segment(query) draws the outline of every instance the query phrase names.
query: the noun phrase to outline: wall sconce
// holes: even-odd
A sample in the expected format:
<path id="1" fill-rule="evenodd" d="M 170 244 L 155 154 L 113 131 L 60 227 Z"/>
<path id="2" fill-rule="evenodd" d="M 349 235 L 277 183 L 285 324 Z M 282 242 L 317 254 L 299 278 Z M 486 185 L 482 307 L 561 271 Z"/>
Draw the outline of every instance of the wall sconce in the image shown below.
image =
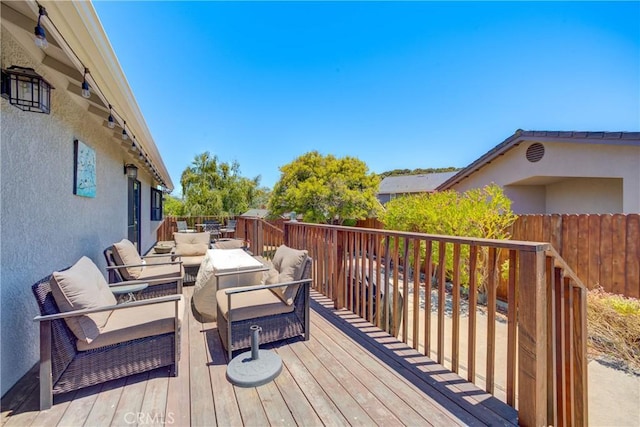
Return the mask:
<path id="1" fill-rule="evenodd" d="M 113 129 L 115 128 L 115 122 L 114 118 L 112 114 L 112 107 L 110 103 L 109 105 L 109 111 L 108 122 L 107 124 L 108 128 Z"/>
<path id="2" fill-rule="evenodd" d="M 137 179 L 137 175 L 138 169 L 135 165 L 131 164 L 127 164 L 125 165 L 124 166 L 124 174 L 126 174 L 128 178 L 133 179 Z"/>
<path id="3" fill-rule="evenodd" d="M 48 46 L 48 42 L 46 38 L 46 34 L 44 29 L 41 25 L 41 20 L 42 16 L 48 16 L 46 9 L 42 6 L 38 5 L 39 9 L 39 14 L 38 18 L 37 25 L 34 30 L 35 38 L 35 44 L 40 48 L 45 50 Z"/>
<path id="4" fill-rule="evenodd" d="M 82 91 L 81 93 L 83 98 L 89 99 L 91 95 L 90 88 L 90 87 L 86 80 L 86 76 L 89 72 L 90 71 L 86 68 L 85 67 L 84 73 L 82 87 Z"/>
<path id="5" fill-rule="evenodd" d="M 54 89 L 43 77 L 36 73 L 34 69 L 16 66 L 12 66 L 7 69 L 2 71 L 2 97 L 8 99 L 11 104 L 25 111 L 35 112 L 49 114 L 50 110 L 50 101 L 51 89 Z"/>

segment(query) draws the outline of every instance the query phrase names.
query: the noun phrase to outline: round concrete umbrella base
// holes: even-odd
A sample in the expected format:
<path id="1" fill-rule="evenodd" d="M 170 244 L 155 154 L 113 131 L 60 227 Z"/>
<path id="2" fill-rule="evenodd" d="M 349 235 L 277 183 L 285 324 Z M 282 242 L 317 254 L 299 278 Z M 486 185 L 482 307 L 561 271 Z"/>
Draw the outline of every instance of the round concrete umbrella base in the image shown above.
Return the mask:
<path id="1" fill-rule="evenodd" d="M 268 383 L 277 377 L 282 372 L 282 360 L 278 355 L 270 351 L 264 350 L 258 350 L 258 358 L 252 358 L 252 351 L 245 352 L 235 357 L 229 362 L 226 375 L 228 380 L 233 384 L 242 387 L 256 387 Z"/>

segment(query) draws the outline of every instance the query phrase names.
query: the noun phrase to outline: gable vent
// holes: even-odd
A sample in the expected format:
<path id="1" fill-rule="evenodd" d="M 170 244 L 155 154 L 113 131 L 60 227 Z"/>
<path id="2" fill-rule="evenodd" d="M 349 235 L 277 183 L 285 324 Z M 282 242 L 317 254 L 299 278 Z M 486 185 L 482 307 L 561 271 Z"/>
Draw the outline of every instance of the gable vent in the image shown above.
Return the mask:
<path id="1" fill-rule="evenodd" d="M 543 158 L 545 151 L 544 146 L 540 143 L 536 143 L 531 144 L 526 151 L 526 157 L 528 161 L 533 163 L 537 162 Z"/>

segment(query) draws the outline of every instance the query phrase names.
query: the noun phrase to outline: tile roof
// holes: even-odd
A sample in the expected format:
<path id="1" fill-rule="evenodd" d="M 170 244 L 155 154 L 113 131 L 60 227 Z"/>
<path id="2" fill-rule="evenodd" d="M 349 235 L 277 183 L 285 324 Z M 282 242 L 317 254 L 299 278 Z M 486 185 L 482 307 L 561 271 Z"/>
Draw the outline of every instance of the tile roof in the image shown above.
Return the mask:
<path id="1" fill-rule="evenodd" d="M 551 142 L 566 142 L 586 144 L 636 145 L 640 147 L 640 132 L 620 132 L 590 131 L 526 131 L 518 128 L 515 133 L 490 150 L 468 166 L 458 172 L 437 187 L 439 191 L 447 189 L 474 173 L 500 155 L 504 154 L 511 149 L 526 141 Z"/>
<path id="2" fill-rule="evenodd" d="M 452 172 L 430 173 L 429 174 L 411 175 L 392 176 L 386 177 L 382 180 L 379 187 L 378 194 L 395 194 L 408 193 L 431 192 L 435 190 L 438 186 L 457 173 L 458 172 Z"/>

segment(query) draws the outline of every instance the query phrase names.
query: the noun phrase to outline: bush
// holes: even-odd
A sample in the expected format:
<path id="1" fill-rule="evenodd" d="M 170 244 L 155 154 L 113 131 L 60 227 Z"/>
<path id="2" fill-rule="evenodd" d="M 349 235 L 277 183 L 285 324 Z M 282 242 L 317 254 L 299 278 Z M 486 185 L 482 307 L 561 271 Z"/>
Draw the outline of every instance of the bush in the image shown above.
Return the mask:
<path id="1" fill-rule="evenodd" d="M 625 297 L 604 292 L 601 288 L 588 291 L 588 305 L 587 311 L 589 344 L 590 350 L 621 360 L 630 365 L 631 369 L 640 370 L 640 300 Z"/>
<path id="2" fill-rule="evenodd" d="M 491 184 L 480 189 L 473 189 L 461 194 L 453 190 L 449 190 L 430 194 L 426 193 L 396 198 L 386 204 L 385 211 L 380 218 L 385 225 L 386 229 L 444 235 L 498 239 L 510 239 L 509 229 L 517 217 L 511 210 L 511 201 L 505 196 L 501 187 L 495 184 Z M 486 247 L 479 251 L 478 273 L 477 284 L 482 289 L 486 286 L 488 271 L 486 267 L 487 252 Z M 464 244 L 461 248 L 461 282 L 468 285 L 469 246 Z M 447 244 L 446 268 L 448 277 L 453 270 L 453 253 L 451 244 Z M 437 265 L 439 246 L 434 244 L 432 262 Z M 424 244 L 421 249 L 421 257 L 425 254 Z"/>

